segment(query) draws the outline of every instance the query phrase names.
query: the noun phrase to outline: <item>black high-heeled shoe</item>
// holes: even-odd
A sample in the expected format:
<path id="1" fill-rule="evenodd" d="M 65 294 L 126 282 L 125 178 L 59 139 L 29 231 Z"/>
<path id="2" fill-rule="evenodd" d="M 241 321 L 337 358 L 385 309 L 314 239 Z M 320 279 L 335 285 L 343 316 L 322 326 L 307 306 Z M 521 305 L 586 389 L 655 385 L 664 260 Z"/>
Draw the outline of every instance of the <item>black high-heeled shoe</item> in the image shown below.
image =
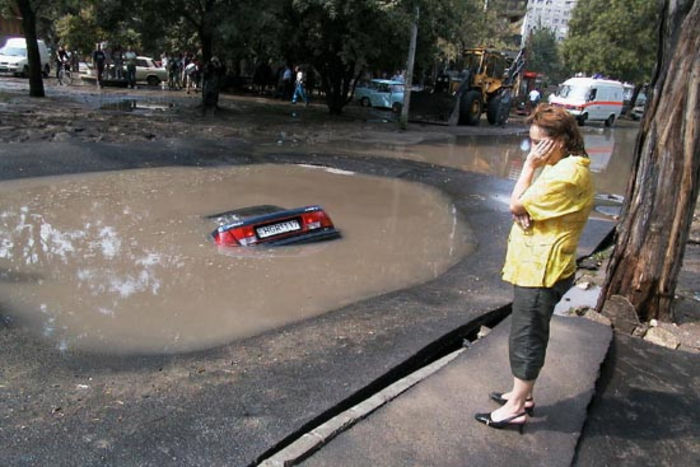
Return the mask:
<path id="1" fill-rule="evenodd" d="M 489 396 L 491 400 L 496 402 L 501 405 L 506 404 L 508 400 L 502 397 L 504 393 L 496 392 L 492 392 Z M 532 406 L 524 407 L 525 412 L 530 416 L 534 416 L 534 409 L 535 405 L 532 397 L 530 397 L 525 400 L 525 403 L 532 402 Z"/>
<path id="2" fill-rule="evenodd" d="M 526 416 L 526 411 L 499 421 L 494 421 L 491 416 L 491 413 L 479 413 L 475 414 L 475 419 L 479 422 L 483 423 L 488 426 L 492 428 L 498 429 L 509 428 L 517 428 L 522 435 L 523 429 L 526 422 L 527 418 L 521 422 L 515 422 L 513 421 L 521 417 Z"/>

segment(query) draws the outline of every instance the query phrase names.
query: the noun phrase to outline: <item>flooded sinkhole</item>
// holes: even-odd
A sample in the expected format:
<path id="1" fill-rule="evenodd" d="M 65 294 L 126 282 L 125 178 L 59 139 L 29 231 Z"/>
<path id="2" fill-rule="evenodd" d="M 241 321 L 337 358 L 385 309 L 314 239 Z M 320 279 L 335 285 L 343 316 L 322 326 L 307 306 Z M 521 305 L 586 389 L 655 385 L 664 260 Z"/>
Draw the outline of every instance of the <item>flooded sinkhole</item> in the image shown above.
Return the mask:
<path id="1" fill-rule="evenodd" d="M 441 274 L 471 250 L 471 234 L 451 203 L 438 190 L 418 183 L 308 166 L 257 165 L 244 167 L 150 169 L 0 182 L 3 205 L 0 216 L 0 290 L 3 312 L 62 348 L 123 354 L 177 352 L 207 348 L 329 311 L 364 298 L 427 281 Z M 322 204 L 343 236 L 330 242 L 274 248 L 217 248 L 208 236 L 215 226 L 205 215 L 262 203 L 290 208 L 313 204 Z"/>

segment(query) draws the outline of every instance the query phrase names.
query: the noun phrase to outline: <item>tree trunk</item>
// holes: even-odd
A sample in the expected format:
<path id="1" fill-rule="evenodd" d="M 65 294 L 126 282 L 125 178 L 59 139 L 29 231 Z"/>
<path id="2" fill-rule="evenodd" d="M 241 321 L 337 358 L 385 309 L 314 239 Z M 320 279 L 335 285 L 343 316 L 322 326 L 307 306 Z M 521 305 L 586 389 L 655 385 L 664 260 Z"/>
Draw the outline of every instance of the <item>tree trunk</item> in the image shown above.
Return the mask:
<path id="1" fill-rule="evenodd" d="M 350 102 L 350 91 L 356 78 L 354 71 L 356 67 L 354 62 L 343 64 L 339 58 L 333 57 L 334 58 L 324 60 L 322 59 L 315 63 L 315 67 L 319 72 L 322 82 L 322 88 L 325 94 L 326 104 L 331 115 L 341 115 L 343 110 L 344 106 Z"/>
<path id="2" fill-rule="evenodd" d="M 403 130 L 407 128 L 410 106 L 411 91 L 412 87 L 415 56 L 418 28 L 418 24 L 420 13 L 420 8 L 416 4 L 414 20 L 411 27 L 411 32 L 407 62 L 404 92 L 404 98 L 400 118 L 400 126 Z"/>
<path id="3" fill-rule="evenodd" d="M 28 68 L 30 92 L 30 97 L 45 97 L 45 93 L 43 84 L 41 63 L 37 41 L 36 24 L 36 16 L 29 0 L 16 0 L 22 17 L 22 21 L 27 48 Z"/>
<path id="4" fill-rule="evenodd" d="M 650 88 L 649 104 L 638 135 L 635 149 L 636 161 L 627 189 L 626 202 L 621 221 L 617 228 L 616 243 L 607 272 L 607 278 L 597 308 L 602 309 L 604 301 L 614 295 L 622 295 L 631 302 L 642 320 L 656 319 L 667 320 L 672 318 L 672 303 L 700 184 L 700 155 L 698 126 L 700 78 L 700 0 L 666 0 L 659 30 L 659 49 L 656 69 Z"/>
<path id="5" fill-rule="evenodd" d="M 219 96 L 222 74 L 222 69 L 211 64 L 213 44 L 213 37 L 211 31 L 204 25 L 200 30 L 199 35 L 202 48 L 202 60 L 204 72 L 202 74 L 202 104 L 204 113 L 211 109 L 212 110 L 218 107 Z"/>

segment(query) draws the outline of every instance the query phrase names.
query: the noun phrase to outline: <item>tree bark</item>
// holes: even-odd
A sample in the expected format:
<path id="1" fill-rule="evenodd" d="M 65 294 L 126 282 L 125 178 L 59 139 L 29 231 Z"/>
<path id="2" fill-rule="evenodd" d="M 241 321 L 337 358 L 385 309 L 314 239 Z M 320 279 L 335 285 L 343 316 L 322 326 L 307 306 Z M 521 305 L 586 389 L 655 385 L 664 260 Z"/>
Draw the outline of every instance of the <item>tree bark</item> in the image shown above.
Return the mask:
<path id="1" fill-rule="evenodd" d="M 622 295 L 631 302 L 642 320 L 657 319 L 672 320 L 672 303 L 700 184 L 700 160 L 698 127 L 700 75 L 700 0 L 665 0 L 658 37 L 659 46 L 656 69 L 652 81 L 647 111 L 641 125 L 635 146 L 636 162 L 627 188 L 625 208 L 616 232 L 616 242 L 598 307 L 602 309 L 604 301 L 614 295 Z"/>
<path id="2" fill-rule="evenodd" d="M 45 93 L 43 83 L 41 62 L 39 52 L 37 41 L 36 24 L 36 15 L 29 0 L 17 0 L 18 7 L 22 16 L 22 21 L 27 48 L 28 68 L 30 92 L 30 97 L 45 97 Z"/>

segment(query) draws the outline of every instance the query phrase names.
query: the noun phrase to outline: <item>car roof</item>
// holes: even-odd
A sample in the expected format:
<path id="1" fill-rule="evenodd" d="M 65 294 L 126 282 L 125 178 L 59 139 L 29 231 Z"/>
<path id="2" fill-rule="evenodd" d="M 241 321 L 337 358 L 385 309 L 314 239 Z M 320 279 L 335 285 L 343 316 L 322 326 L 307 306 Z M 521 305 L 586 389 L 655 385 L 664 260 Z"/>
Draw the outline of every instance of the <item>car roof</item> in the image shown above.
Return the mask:
<path id="1" fill-rule="evenodd" d="M 372 79 L 371 82 L 379 84 L 399 85 L 402 85 L 406 83 L 404 83 L 400 81 L 395 80 L 381 79 Z"/>
<path id="2" fill-rule="evenodd" d="M 603 79 L 588 77 L 574 77 L 566 80 L 563 84 L 572 84 L 585 85 L 598 84 L 613 85 L 622 88 L 622 83 L 618 81 L 613 80 Z"/>

